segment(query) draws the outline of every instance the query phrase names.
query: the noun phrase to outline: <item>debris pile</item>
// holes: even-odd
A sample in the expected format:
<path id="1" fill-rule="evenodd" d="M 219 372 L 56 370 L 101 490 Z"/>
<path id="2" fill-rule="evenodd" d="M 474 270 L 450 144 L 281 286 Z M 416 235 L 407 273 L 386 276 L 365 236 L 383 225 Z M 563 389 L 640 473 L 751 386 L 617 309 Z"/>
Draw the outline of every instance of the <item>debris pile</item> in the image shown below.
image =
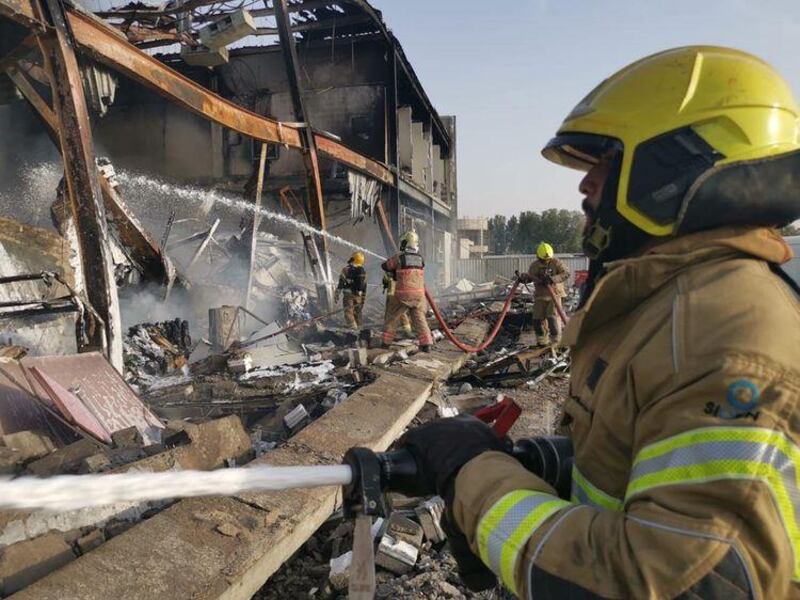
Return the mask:
<path id="1" fill-rule="evenodd" d="M 186 320 L 176 319 L 157 323 L 143 323 L 129 328 L 124 343 L 125 380 L 139 389 L 146 389 L 158 378 L 185 368 L 192 350 L 192 341 L 189 331 L 189 325 Z"/>
<path id="2" fill-rule="evenodd" d="M 440 498 L 427 499 L 420 502 L 397 496 L 395 509 L 390 518 L 375 520 L 372 531 L 376 547 L 376 598 L 389 600 L 399 599 L 418 600 L 498 598 L 495 590 L 476 594 L 466 589 L 458 577 L 455 561 L 445 544 L 445 537 L 437 522 L 444 504 Z M 353 524 L 338 514 L 333 517 L 307 541 L 297 554 L 278 571 L 254 598 L 258 600 L 276 600 L 288 598 L 302 598 L 326 600 L 338 600 L 347 598 L 349 570 L 352 560 Z"/>
<path id="3" fill-rule="evenodd" d="M 236 416 L 196 425 L 179 422 L 168 423 L 163 430 L 163 442 L 148 444 L 135 426 L 113 432 L 111 444 L 104 444 L 87 436 L 60 447 L 46 434 L 36 431 L 21 431 L 1 436 L 0 455 L 6 468 L 9 456 L 15 459 L 13 473 L 46 476 L 69 473 L 77 474 L 106 472 L 117 473 L 128 471 L 163 471 L 171 469 L 213 469 L 248 461 L 255 455 L 251 440 Z M 4 597 L 19 590 L 92 550 L 166 507 L 170 502 L 146 502 L 114 504 L 94 509 L 82 509 L 55 514 L 44 511 L 20 512 L 0 512 L 0 594 Z"/>
<path id="4" fill-rule="evenodd" d="M 530 320 L 530 299 L 524 290 L 513 302 L 510 314 L 495 342 L 483 352 L 467 360 L 463 367 L 433 394 L 411 426 L 433 419 L 496 408 L 509 396 L 523 410 L 509 433 L 512 439 L 560 433 L 564 401 L 568 394 L 569 354 L 560 348 L 536 348 Z M 411 499 L 393 495 L 394 510 L 387 521 L 378 520 L 373 528 L 377 570 L 376 599 L 506 598 L 508 593 L 501 588 L 481 593 L 473 593 L 465 588 L 458 577 L 455 561 L 449 551 L 439 522 L 443 508 L 441 498 Z M 335 515 L 267 583 L 255 597 L 259 599 L 299 598 L 342 599 L 347 597 L 353 526 Z M 445 315 L 452 327 L 467 318 L 480 318 L 492 325 L 502 309 L 502 302 L 510 286 L 506 281 L 477 286 L 460 282 L 461 289 L 445 308 Z M 382 366 L 397 361 L 404 363 L 401 351 L 390 351 L 368 357 L 373 365 Z M 360 359 L 353 354 L 349 360 L 356 364 Z"/>

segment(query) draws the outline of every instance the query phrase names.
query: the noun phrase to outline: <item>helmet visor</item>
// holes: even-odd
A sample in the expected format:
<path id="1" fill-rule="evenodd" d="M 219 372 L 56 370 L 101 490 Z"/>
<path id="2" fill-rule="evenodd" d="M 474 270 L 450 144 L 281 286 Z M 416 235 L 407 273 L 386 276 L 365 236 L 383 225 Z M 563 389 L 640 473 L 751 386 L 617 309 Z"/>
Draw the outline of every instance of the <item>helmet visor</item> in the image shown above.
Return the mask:
<path id="1" fill-rule="evenodd" d="M 578 170 L 587 171 L 597 164 L 602 157 L 622 152 L 623 148 L 622 142 L 614 138 L 595 134 L 576 133 L 564 132 L 557 135 L 548 142 L 542 151 L 542 155 L 547 159 L 557 164 Z"/>

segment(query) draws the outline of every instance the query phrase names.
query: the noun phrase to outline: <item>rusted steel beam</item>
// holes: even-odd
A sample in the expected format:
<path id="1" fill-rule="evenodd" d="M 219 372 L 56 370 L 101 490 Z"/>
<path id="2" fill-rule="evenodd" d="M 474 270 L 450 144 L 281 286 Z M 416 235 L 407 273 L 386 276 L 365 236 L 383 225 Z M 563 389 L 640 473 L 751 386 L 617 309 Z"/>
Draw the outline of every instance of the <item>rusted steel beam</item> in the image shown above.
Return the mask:
<path id="1" fill-rule="evenodd" d="M 150 88 L 202 117 L 209 119 L 223 126 L 263 142 L 276 143 L 299 149 L 303 147 L 299 129 L 256 114 L 209 91 L 123 40 L 114 29 L 80 13 L 68 11 L 68 19 L 75 39 L 81 49 L 100 62 Z M 315 133 L 314 138 L 321 152 L 340 162 L 390 185 L 396 185 L 395 176 L 385 165 L 362 155 L 331 139 Z"/>
<path id="2" fill-rule="evenodd" d="M 298 69 L 298 60 L 294 38 L 291 31 L 286 0 L 273 0 L 276 20 L 295 118 L 307 126 L 301 130 L 302 147 L 307 180 L 306 188 L 308 205 L 312 225 L 322 231 L 327 228 L 316 141 L 305 109 Z M 315 236 L 319 255 L 318 273 L 315 268 L 315 277 L 327 284 L 318 288 L 318 294 L 323 301 L 323 309 L 333 307 L 333 295 L 332 286 L 328 284 L 331 278 L 327 241 L 323 236 Z"/>
<path id="3" fill-rule="evenodd" d="M 174 268 L 155 240 L 151 237 L 106 178 L 98 175 L 102 194 L 106 211 L 114 221 L 122 243 L 131 250 L 133 259 L 144 269 L 145 279 L 154 280 L 168 286 L 174 276 Z M 5 71 L 40 118 L 46 132 L 59 150 L 61 150 L 56 116 L 52 109 L 31 84 L 22 72 L 14 67 Z"/>
<path id="4" fill-rule="evenodd" d="M 123 8 L 116 10 L 94 12 L 100 18 L 132 18 L 138 16 L 151 18 L 162 16 L 179 14 L 191 11 L 199 7 L 216 3 L 219 0 L 190 0 L 177 6 L 163 10 L 154 7 L 129 9 Z M 331 0 L 307 0 L 302 3 L 296 3 L 288 5 L 288 12 L 293 13 L 315 9 L 335 4 Z M 218 14 L 203 14 L 193 14 L 192 19 L 195 24 L 220 19 Z M 263 9 L 247 9 L 253 17 L 273 16 L 276 12 L 271 8 Z"/>
<path id="5" fill-rule="evenodd" d="M 34 29 L 38 32 L 44 31 L 45 25 L 39 17 L 39 14 L 32 0 L 0 0 L 0 17 L 5 17 L 27 28 Z"/>
<path id="6" fill-rule="evenodd" d="M 376 179 L 388 185 L 394 186 L 396 181 L 395 176 L 392 172 L 386 165 L 372 160 L 366 157 L 336 141 L 335 141 L 318 133 L 314 135 L 315 141 L 318 151 L 328 157 L 344 164 Z"/>
<path id="7" fill-rule="evenodd" d="M 113 69 L 164 95 L 168 99 L 201 116 L 260 141 L 285 144 L 295 148 L 302 148 L 298 128 L 282 125 L 276 121 L 260 116 L 216 95 L 126 42 L 112 29 L 79 13 L 69 11 L 68 18 L 77 44 L 92 57 Z"/>
<path id="8" fill-rule="evenodd" d="M 67 25 L 63 6 L 59 0 L 40 0 L 40 13 L 47 16 L 48 24 L 52 27 L 47 34 L 40 35 L 38 39 L 50 80 L 65 173 L 66 186 L 76 230 L 86 296 L 91 306 L 98 314 L 102 324 L 89 328 L 87 344 L 81 343 L 80 351 L 85 351 L 102 349 L 117 370 L 122 372 L 122 331 L 117 292 L 108 245 L 106 217 L 103 205 L 89 118 L 80 72 Z"/>
<path id="9" fill-rule="evenodd" d="M 375 206 L 378 217 L 378 220 L 382 237 L 387 254 L 394 254 L 397 250 L 397 245 L 394 238 L 390 224 L 383 206 L 383 199 L 379 198 Z"/>

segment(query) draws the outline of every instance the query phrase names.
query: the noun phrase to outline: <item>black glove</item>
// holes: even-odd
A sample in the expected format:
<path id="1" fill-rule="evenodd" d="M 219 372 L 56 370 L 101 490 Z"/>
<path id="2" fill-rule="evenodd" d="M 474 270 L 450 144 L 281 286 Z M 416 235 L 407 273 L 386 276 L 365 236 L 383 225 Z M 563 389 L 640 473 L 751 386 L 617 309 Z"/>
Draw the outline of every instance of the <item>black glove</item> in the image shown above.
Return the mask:
<path id="1" fill-rule="evenodd" d="M 497 583 L 497 577 L 482 561 L 479 557 L 474 554 L 469 546 L 466 536 L 457 528 L 449 510 L 441 518 L 441 527 L 447 536 L 448 546 L 457 564 L 459 576 L 468 589 L 474 592 L 481 592 L 495 587 Z"/>
<path id="2" fill-rule="evenodd" d="M 509 440 L 499 438 L 490 427 L 478 419 L 469 415 L 460 415 L 456 417 L 440 419 L 425 424 L 409 431 L 398 440 L 397 448 L 405 448 L 412 454 L 417 464 L 418 474 L 417 479 L 406 488 L 396 490 L 408 496 L 427 496 L 437 494 L 443 498 L 448 506 L 452 504 L 455 478 L 462 466 L 480 454 L 493 450 L 510 453 L 512 445 Z"/>
<path id="3" fill-rule="evenodd" d="M 537 279 L 537 284 L 544 286 L 552 285 L 554 283 L 553 278 L 549 273 L 542 273 Z"/>
<path id="4" fill-rule="evenodd" d="M 425 424 L 406 433 L 398 442 L 398 447 L 407 449 L 413 456 L 417 464 L 418 474 L 415 482 L 409 483 L 407 489 L 396 490 L 409 496 L 440 495 L 445 501 L 447 508 L 441 522 L 442 528 L 447 535 L 450 549 L 458 565 L 459 575 L 466 586 L 476 593 L 496 586 L 496 575 L 471 551 L 466 537 L 459 529 L 452 515 L 455 479 L 462 466 L 485 451 L 510 452 L 512 445 L 509 439 L 500 439 L 489 426 L 471 415 L 460 415 L 453 418 L 441 419 Z"/>
<path id="5" fill-rule="evenodd" d="M 517 272 L 517 279 L 520 283 L 524 284 L 529 283 L 533 281 L 532 277 L 527 273 L 521 273 Z"/>

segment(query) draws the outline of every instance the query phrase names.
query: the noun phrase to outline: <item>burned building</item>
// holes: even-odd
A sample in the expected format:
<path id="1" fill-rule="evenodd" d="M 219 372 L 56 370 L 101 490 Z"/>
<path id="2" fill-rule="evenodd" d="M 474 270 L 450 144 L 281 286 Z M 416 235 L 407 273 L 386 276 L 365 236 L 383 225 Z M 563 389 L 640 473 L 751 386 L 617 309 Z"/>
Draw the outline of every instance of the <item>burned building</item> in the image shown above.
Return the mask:
<path id="1" fill-rule="evenodd" d="M 92 13 L 75 4 L 61 7 L 64 32 L 51 49 L 35 32 L 41 27 L 35 3 L 2 3 L 2 99 L 0 126 L 10 132 L 0 196 L 20 221 L 53 222 L 72 250 L 63 259 L 76 269 L 76 293 L 104 327 L 83 328 L 96 336 L 78 349 L 115 346 L 120 355 L 117 286 L 125 302 L 126 284 L 153 283 L 172 289 L 174 280 L 204 286 L 209 278 L 192 270 L 202 252 L 229 260 L 233 241 L 244 262 L 216 268 L 243 297 L 229 298 L 211 291 L 218 303 L 247 304 L 253 277 L 258 228 L 301 243 L 305 265 L 292 261 L 291 267 L 308 274 L 316 285 L 321 307 L 329 301 L 337 269 L 355 248 L 365 248 L 377 276 L 381 257 L 391 254 L 400 231 L 416 229 L 428 266 L 429 285 L 449 283 L 457 207 L 455 117 L 439 117 L 398 42 L 374 8 L 364 1 L 268 3 L 262 8 L 228 11 L 206 2 L 160 6 L 132 4 Z M 23 165 L 40 164 L 44 153 L 49 161 L 50 188 L 21 191 L 11 186 Z M 191 235 L 176 235 L 172 223 L 197 223 Z M 198 242 L 194 252 L 182 257 L 180 244 Z M 57 151 L 69 156 L 61 183 L 62 167 Z M 144 181 L 149 188 L 146 198 L 135 191 Z M 35 175 L 39 189 L 48 177 Z M 60 198 L 50 207 L 57 184 Z M 236 282 L 231 273 L 244 273 Z"/>
<path id="2" fill-rule="evenodd" d="M 320 167 L 326 215 L 334 233 L 382 254 L 384 247 L 372 215 L 376 198 L 381 195 L 394 235 L 413 227 L 421 234 L 422 250 L 431 269 L 430 283 L 447 283 L 457 204 L 455 145 L 455 117 L 439 117 L 396 39 L 380 20 L 380 15 L 364 3 L 343 3 L 344 13 L 329 7 L 308 11 L 298 30 L 297 51 L 306 119 L 315 130 L 331 133 L 348 147 L 369 158 L 385 164 L 398 174 L 397 186 L 374 184 L 366 177 L 333 160 L 323 160 Z M 98 143 L 116 158 L 117 166 L 140 172 L 156 173 L 170 180 L 205 185 L 244 186 L 258 168 L 259 144 L 239 133 L 198 118 L 137 84 L 122 79 L 113 104 L 95 127 Z M 156 55 L 166 64 L 223 97 L 258 114 L 285 122 L 295 122 L 296 118 L 280 45 L 261 45 L 268 36 L 258 36 L 259 45 L 247 45 L 230 50 L 227 62 L 211 68 L 187 65 L 192 59 L 178 52 Z M 290 193 L 302 198 L 306 182 L 302 154 L 270 143 L 264 188 L 266 204 L 279 207 Z"/>

